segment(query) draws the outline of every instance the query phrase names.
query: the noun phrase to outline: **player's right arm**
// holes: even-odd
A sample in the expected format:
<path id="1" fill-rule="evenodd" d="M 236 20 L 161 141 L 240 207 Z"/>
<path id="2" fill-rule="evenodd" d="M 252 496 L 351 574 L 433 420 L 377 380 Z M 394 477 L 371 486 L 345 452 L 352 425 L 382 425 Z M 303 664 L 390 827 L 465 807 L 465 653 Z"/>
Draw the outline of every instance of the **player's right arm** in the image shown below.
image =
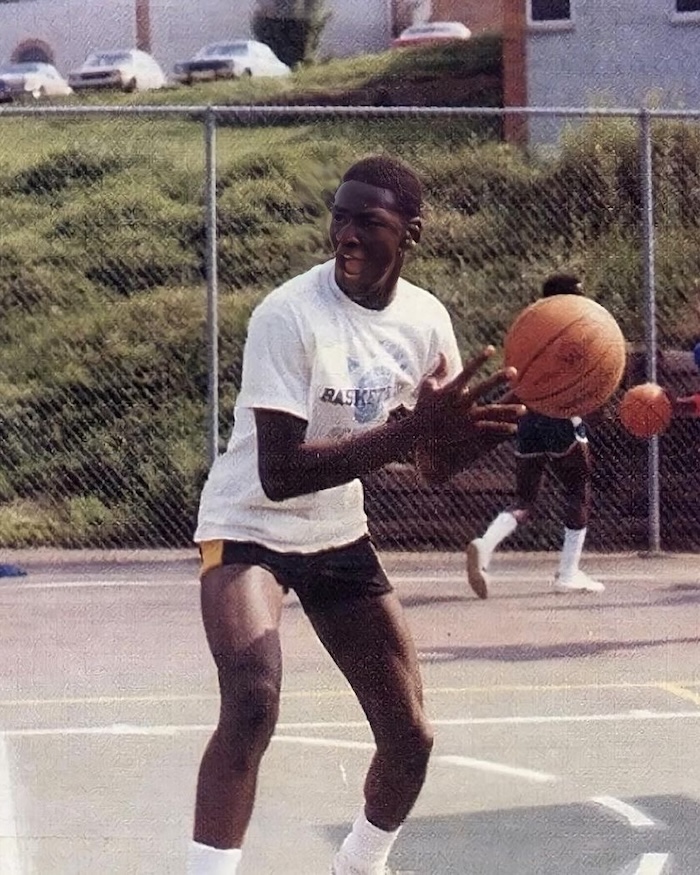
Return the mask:
<path id="1" fill-rule="evenodd" d="M 344 484 L 394 461 L 399 461 L 415 448 L 418 452 L 419 466 L 424 476 L 434 481 L 446 478 L 456 461 L 458 471 L 514 433 L 516 420 L 524 408 L 516 404 L 482 404 L 483 396 L 512 377 L 511 369 L 500 370 L 482 382 L 471 385 L 472 378 L 488 356 L 483 353 L 468 362 L 460 373 L 447 383 L 441 383 L 439 376 L 440 365 L 422 382 L 415 408 L 405 416 L 338 440 L 305 440 L 306 420 L 278 410 L 255 409 L 258 449 L 258 467 L 262 488 L 269 499 L 278 501 Z"/>
<path id="2" fill-rule="evenodd" d="M 308 324 L 308 315 L 279 295 L 272 294 L 255 310 L 249 323 L 243 360 L 243 371 L 238 404 L 253 410 L 255 419 L 259 478 L 264 492 L 270 500 L 279 501 L 347 483 L 413 451 L 418 435 L 426 428 L 424 416 L 412 414 L 400 420 L 385 423 L 342 437 L 307 439 L 308 413 L 312 404 L 313 370 L 317 341 Z"/>

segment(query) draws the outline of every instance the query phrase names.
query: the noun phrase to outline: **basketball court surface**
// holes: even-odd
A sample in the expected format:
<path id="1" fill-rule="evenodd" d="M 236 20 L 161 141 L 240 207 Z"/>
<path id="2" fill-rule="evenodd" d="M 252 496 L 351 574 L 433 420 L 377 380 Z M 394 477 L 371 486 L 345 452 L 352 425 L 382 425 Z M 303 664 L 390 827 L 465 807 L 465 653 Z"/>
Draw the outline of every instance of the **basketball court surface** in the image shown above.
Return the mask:
<path id="1" fill-rule="evenodd" d="M 505 553 L 494 558 L 490 599 L 479 602 L 467 588 L 460 554 L 384 554 L 386 566 L 406 609 L 418 648 L 437 741 L 425 788 L 392 853 L 390 864 L 403 875 L 698 875 L 700 871 L 700 576 L 695 555 L 587 555 L 582 567 L 607 585 L 605 594 L 556 595 L 549 590 L 557 555 Z M 198 762 L 217 715 L 216 678 L 200 625 L 194 553 L 69 553 L 17 553 L 3 559 L 23 566 L 27 577 L 0 579 L 0 874 L 8 875 L 183 875 Z M 282 715 L 261 774 L 257 807 L 245 849 L 241 875 L 328 875 L 332 855 L 360 808 L 363 776 L 373 749 L 366 723 L 344 680 L 316 640 L 294 597 L 289 598 L 282 621 L 285 672 Z"/>

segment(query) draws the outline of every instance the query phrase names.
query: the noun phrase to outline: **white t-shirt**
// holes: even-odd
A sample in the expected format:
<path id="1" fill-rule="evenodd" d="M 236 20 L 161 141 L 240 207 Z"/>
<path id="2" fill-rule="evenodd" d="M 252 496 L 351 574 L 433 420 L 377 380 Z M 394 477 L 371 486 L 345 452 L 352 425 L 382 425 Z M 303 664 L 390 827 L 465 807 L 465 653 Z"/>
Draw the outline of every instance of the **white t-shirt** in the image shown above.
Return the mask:
<path id="1" fill-rule="evenodd" d="M 252 541 L 280 551 L 313 552 L 354 542 L 368 531 L 360 480 L 278 502 L 269 501 L 262 489 L 258 472 L 255 408 L 283 411 L 307 421 L 306 439 L 340 438 L 381 425 L 396 406 L 414 407 L 418 383 L 434 368 L 440 351 L 446 356 L 450 376 L 461 370 L 461 360 L 450 317 L 442 303 L 430 293 L 400 278 L 393 301 L 383 310 L 371 310 L 354 303 L 340 289 L 334 279 L 334 261 L 326 262 L 283 284 L 261 302 L 251 316 L 244 352 L 241 387 L 235 406 L 234 425 L 227 450 L 215 460 L 201 496 L 195 542 L 219 539 Z"/>

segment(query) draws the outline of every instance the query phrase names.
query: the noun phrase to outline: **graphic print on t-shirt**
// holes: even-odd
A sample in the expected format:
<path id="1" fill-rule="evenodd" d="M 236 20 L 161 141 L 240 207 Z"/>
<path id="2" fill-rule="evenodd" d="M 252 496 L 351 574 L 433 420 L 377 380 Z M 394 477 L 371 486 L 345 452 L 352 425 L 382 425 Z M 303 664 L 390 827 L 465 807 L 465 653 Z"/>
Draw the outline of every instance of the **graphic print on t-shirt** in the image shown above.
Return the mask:
<path id="1" fill-rule="evenodd" d="M 325 386 L 321 393 L 321 402 L 351 407 L 354 421 L 361 424 L 385 421 L 391 402 L 409 383 L 409 379 L 401 379 L 400 374 L 408 371 L 408 361 L 404 350 L 396 344 L 381 343 L 382 350 L 389 354 L 389 361 L 374 361 L 369 364 L 352 355 L 346 357 L 347 374 L 353 386 Z"/>

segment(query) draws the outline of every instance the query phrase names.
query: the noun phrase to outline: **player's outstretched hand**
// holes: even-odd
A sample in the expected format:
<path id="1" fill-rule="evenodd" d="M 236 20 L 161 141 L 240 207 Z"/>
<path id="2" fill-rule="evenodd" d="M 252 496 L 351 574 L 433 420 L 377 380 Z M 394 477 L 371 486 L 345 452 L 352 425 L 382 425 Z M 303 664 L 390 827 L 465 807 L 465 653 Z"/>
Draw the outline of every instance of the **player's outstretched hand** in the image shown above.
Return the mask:
<path id="1" fill-rule="evenodd" d="M 473 381 L 479 370 L 495 351 L 493 346 L 489 346 L 465 363 L 463 370 L 451 380 L 446 379 L 445 361 L 442 357 L 431 374 L 426 377 L 420 387 L 414 414 L 419 419 L 420 437 L 417 446 L 417 464 L 423 475 L 430 480 L 443 480 L 460 470 L 514 434 L 519 417 L 524 414 L 525 408 L 517 399 L 512 391 L 508 391 L 494 402 L 486 400 L 500 387 L 507 388 L 517 375 L 514 368 L 502 368 L 480 381 Z"/>
<path id="2" fill-rule="evenodd" d="M 694 418 L 700 416 L 700 394 L 679 397 L 673 394 L 670 390 L 666 389 L 666 394 L 671 404 L 673 418 Z"/>

